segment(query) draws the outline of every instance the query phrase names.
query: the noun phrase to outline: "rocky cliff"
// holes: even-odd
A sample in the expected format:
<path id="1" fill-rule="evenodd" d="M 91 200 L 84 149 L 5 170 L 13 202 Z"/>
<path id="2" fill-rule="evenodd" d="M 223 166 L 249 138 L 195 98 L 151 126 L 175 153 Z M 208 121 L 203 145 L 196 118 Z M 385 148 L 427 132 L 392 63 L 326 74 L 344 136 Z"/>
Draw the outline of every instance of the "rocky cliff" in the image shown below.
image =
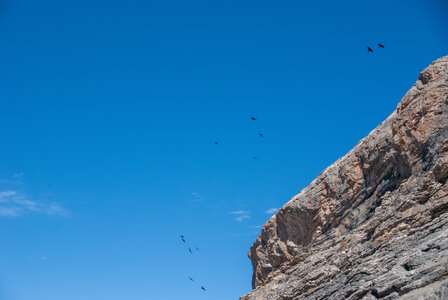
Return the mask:
<path id="1" fill-rule="evenodd" d="M 248 253 L 253 265 L 253 292 L 239 298 L 243 300 L 265 299 L 448 299 L 448 55 L 434 62 L 420 74 L 417 81 L 404 97 L 391 115 L 348 153 L 325 170 L 307 187 L 289 201 L 262 227 L 262 231 Z"/>

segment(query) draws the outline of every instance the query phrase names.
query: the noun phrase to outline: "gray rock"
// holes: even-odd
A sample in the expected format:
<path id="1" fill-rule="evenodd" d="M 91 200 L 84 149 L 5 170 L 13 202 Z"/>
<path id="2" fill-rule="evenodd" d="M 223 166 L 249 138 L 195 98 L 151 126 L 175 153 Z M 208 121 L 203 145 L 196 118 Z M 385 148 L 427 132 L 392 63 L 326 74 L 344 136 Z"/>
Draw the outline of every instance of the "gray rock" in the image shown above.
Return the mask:
<path id="1" fill-rule="evenodd" d="M 263 227 L 248 255 L 253 265 L 253 291 L 239 299 L 241 300 L 272 299 L 290 300 L 295 299 L 448 299 L 448 55 L 434 62 L 420 74 L 419 79 L 403 98 L 393 113 L 348 153 L 325 170 L 303 190 L 283 206 Z"/>

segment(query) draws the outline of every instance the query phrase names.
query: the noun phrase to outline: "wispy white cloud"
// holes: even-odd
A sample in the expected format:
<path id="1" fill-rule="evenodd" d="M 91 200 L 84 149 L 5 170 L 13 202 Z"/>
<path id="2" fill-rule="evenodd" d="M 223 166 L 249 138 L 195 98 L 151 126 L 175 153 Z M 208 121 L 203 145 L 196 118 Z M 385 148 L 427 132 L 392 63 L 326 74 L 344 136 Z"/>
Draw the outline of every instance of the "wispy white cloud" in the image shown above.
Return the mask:
<path id="1" fill-rule="evenodd" d="M 62 206 L 57 203 L 47 203 L 40 201 L 30 200 L 23 194 L 18 191 L 10 190 L 0 191 L 0 216 L 7 217 L 15 217 L 23 215 L 29 213 L 41 213 L 51 215 L 65 216 L 69 214 Z"/>
<path id="2" fill-rule="evenodd" d="M 278 208 L 271 208 L 265 211 L 266 214 L 271 214 L 269 215 L 276 213 L 278 210 Z"/>
<path id="3" fill-rule="evenodd" d="M 236 210 L 238 211 L 231 211 L 228 213 L 237 216 L 234 219 L 238 222 L 242 222 L 246 219 L 249 219 L 250 217 L 250 211 L 240 210 Z"/>
<path id="4" fill-rule="evenodd" d="M 230 214 L 237 215 L 241 215 L 250 214 L 250 211 L 238 210 L 236 211 L 232 211 L 228 213 Z"/>
<path id="5" fill-rule="evenodd" d="M 4 201 L 8 201 L 6 200 L 11 196 L 13 196 L 17 194 L 17 192 L 15 191 L 9 190 L 5 190 L 7 191 L 0 191 L 0 203 L 3 202 L 4 199 L 7 199 Z"/>
<path id="6" fill-rule="evenodd" d="M 22 179 L 24 175 L 24 173 L 17 173 L 6 179 L 4 178 L 0 178 L 0 184 L 6 184 L 11 185 L 16 184 L 20 184 L 22 183 Z"/>
<path id="7" fill-rule="evenodd" d="M 190 201 L 195 202 L 202 202 L 204 200 L 201 194 L 194 192 L 192 193 L 193 199 Z"/>
<path id="8" fill-rule="evenodd" d="M 22 209 L 19 207 L 4 207 L 0 206 L 0 217 L 5 216 L 15 217 L 20 215 L 23 213 L 23 209 Z"/>
<path id="9" fill-rule="evenodd" d="M 248 215 L 241 215 L 237 217 L 234 219 L 238 222 L 241 222 L 245 220 L 245 219 L 249 219 L 251 217 Z"/>
<path id="10" fill-rule="evenodd" d="M 252 225 L 254 226 L 249 226 L 249 228 L 254 229 L 261 229 L 262 227 L 262 225 Z"/>

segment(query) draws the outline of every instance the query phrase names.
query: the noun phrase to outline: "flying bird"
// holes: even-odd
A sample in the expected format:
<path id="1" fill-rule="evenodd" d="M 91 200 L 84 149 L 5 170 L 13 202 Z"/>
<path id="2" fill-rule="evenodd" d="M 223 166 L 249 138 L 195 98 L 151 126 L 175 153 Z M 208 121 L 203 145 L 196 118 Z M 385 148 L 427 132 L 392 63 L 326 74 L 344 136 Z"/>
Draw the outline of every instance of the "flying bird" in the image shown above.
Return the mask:
<path id="1" fill-rule="evenodd" d="M 259 133 L 260 138 L 261 137 L 263 137 L 265 136 L 261 133 Z"/>
<path id="2" fill-rule="evenodd" d="M 194 279 L 190 277 L 187 277 L 192 281 L 194 281 Z"/>
<path id="3" fill-rule="evenodd" d="M 381 48 L 385 48 L 384 45 L 380 44 L 377 45 Z"/>
<path id="4" fill-rule="evenodd" d="M 192 251 L 190 247 L 188 248 L 190 253 L 192 254 Z"/>
<path id="5" fill-rule="evenodd" d="M 207 291 L 206 290 L 202 285 L 201 288 L 203 291 Z"/>
<path id="6" fill-rule="evenodd" d="M 368 48 L 368 52 L 373 52 L 373 51 L 370 47 L 366 47 Z"/>
<path id="7" fill-rule="evenodd" d="M 180 235 L 181 238 L 184 243 L 186 243 L 186 242 L 183 235 Z"/>
<path id="8" fill-rule="evenodd" d="M 197 247 L 195 247 L 198 252 L 199 250 L 199 248 Z"/>
<path id="9" fill-rule="evenodd" d="M 257 120 L 255 117 L 251 116 L 251 120 Z"/>
<path id="10" fill-rule="evenodd" d="M 258 157 L 253 157 L 254 160 L 258 159 L 256 158 Z"/>
<path id="11" fill-rule="evenodd" d="M 217 145 L 218 143 L 219 142 L 215 141 L 214 144 Z"/>

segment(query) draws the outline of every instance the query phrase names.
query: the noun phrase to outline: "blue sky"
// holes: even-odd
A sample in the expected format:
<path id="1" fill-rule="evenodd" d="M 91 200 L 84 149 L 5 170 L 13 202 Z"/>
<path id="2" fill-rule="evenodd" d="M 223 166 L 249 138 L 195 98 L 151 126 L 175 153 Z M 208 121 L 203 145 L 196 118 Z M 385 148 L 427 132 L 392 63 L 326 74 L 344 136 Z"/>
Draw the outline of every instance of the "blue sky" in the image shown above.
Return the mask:
<path id="1" fill-rule="evenodd" d="M 448 53 L 447 6 L 442 0 L 416 1 L 179 1 L 175 0 L 155 1 L 54 1 L 2 0 L 0 4 L 0 259 L 0 299 L 14 300 L 181 299 L 234 299 L 250 291 L 252 269 L 247 253 L 265 221 L 325 168 L 348 151 L 392 112 L 401 98 L 417 79 L 418 73 L 432 61 Z M 374 50 L 373 55 L 365 50 L 370 45 Z M 180 234 L 185 235 L 186 245 L 179 239 Z M 378 49 L 377 43 L 385 44 L 386 49 Z"/>

